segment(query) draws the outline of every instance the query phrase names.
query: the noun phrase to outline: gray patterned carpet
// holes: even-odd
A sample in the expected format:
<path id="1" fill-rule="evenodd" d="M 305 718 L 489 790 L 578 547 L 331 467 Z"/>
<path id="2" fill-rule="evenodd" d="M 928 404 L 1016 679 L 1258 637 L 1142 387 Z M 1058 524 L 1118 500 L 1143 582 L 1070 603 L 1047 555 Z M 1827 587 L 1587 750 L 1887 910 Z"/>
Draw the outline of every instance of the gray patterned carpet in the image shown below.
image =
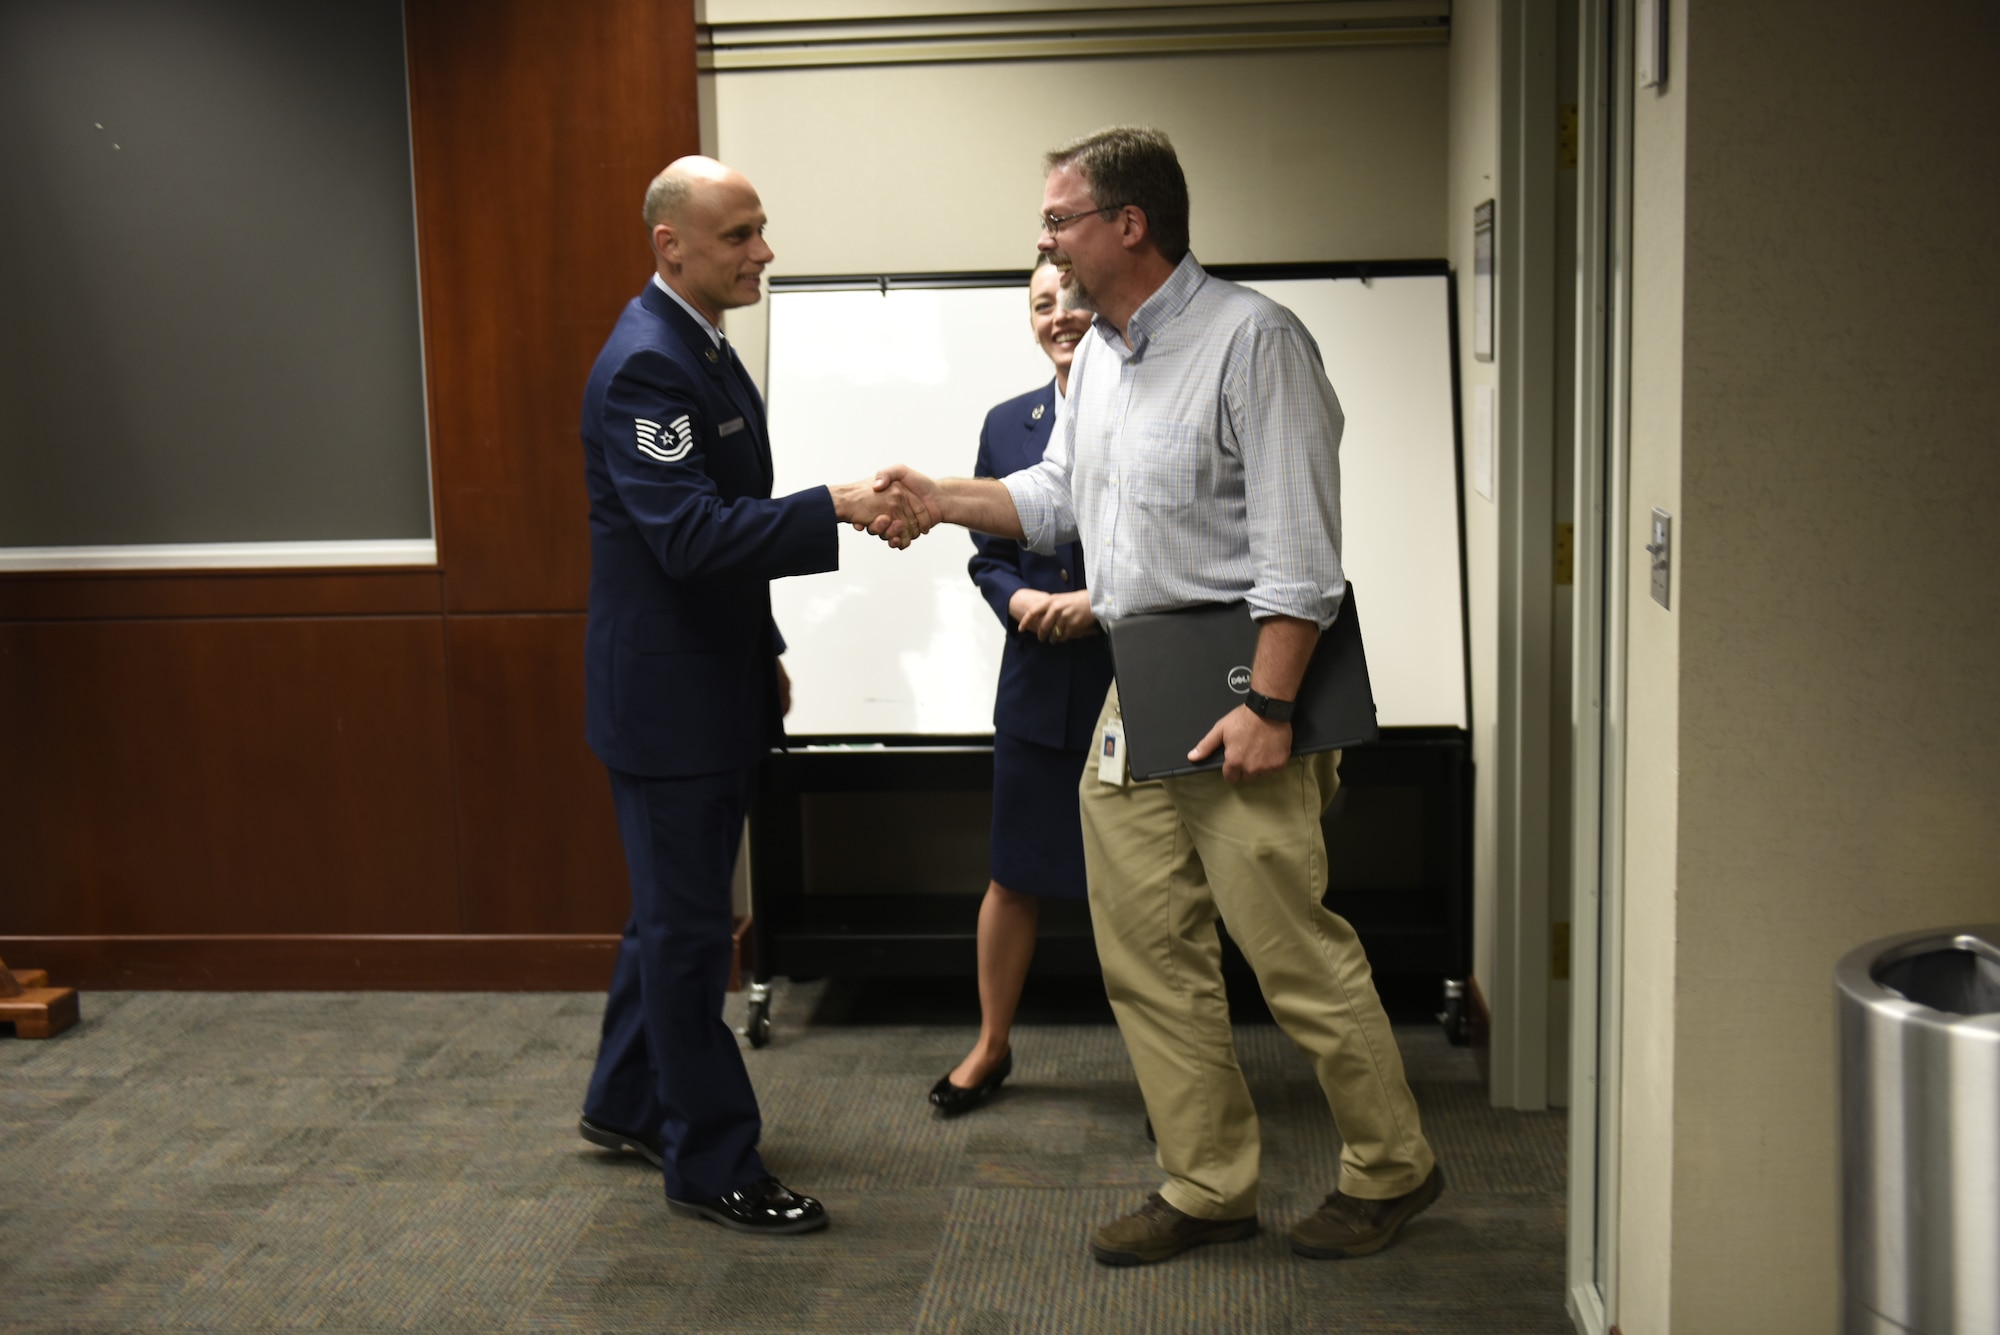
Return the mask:
<path id="1" fill-rule="evenodd" d="M 1265 1125 L 1264 1233 L 1250 1243 L 1204 1249 L 1160 1266 L 1116 1271 L 1093 1264 L 1083 1246 L 1091 1228 L 1134 1207 L 1158 1179 L 1117 1031 L 1104 1023 L 1035 1023 L 1016 1030 L 1017 1075 L 991 1106 L 952 1123 L 931 1120 L 922 1095 L 968 1046 L 973 1030 L 953 1015 L 931 1023 L 856 1023 L 811 986 L 779 986 L 772 1046 L 748 1056 L 765 1107 L 767 1161 L 783 1179 L 826 1200 L 834 1226 L 804 1239 L 756 1240 L 667 1214 L 651 1168 L 594 1151 L 573 1135 L 601 1000 L 584 994 L 86 994 L 82 1026 L 50 1042 L 0 1038 L 0 1331 L 13 1332 L 900 1332 L 1562 1332 L 1564 1119 L 1489 1110 L 1467 1052 L 1447 1047 L 1434 1025 L 1399 1027 L 1411 1074 L 1451 1190 L 1389 1253 L 1362 1261 L 1308 1262 L 1289 1253 L 1283 1229 L 1331 1188 L 1338 1144 L 1304 1061 L 1269 1024 L 1243 1024 L 1238 1043 Z"/>

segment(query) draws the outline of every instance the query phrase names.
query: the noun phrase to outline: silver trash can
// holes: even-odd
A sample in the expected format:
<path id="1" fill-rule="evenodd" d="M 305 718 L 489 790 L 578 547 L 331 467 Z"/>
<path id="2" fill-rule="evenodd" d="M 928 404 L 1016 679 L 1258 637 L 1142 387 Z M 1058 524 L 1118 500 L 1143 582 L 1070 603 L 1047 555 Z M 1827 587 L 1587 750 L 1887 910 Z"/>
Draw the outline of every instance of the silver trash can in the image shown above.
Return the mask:
<path id="1" fill-rule="evenodd" d="M 1845 1328 L 1849 1335 L 1995 1335 L 2000 1332 L 2000 924 L 1916 933 L 1871 942 L 1842 957 L 1835 971 L 1841 1042 Z"/>

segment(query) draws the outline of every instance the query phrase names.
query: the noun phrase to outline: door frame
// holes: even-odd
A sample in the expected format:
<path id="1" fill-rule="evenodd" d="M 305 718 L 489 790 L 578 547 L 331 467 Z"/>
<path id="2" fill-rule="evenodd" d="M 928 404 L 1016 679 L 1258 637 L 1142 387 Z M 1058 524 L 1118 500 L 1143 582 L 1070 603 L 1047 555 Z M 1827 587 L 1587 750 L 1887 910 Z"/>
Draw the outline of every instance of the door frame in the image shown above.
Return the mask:
<path id="1" fill-rule="evenodd" d="M 1632 154 L 1632 0 L 1581 0 L 1580 29 L 1576 435 L 1577 505 L 1574 670 L 1571 708 L 1574 769 L 1572 933 L 1575 1004 L 1572 1011 L 1567 1293 L 1569 1315 L 1586 1335 L 1605 1335 L 1617 1320 L 1623 946 L 1623 863 L 1629 524 L 1626 500 L 1629 435 Z"/>

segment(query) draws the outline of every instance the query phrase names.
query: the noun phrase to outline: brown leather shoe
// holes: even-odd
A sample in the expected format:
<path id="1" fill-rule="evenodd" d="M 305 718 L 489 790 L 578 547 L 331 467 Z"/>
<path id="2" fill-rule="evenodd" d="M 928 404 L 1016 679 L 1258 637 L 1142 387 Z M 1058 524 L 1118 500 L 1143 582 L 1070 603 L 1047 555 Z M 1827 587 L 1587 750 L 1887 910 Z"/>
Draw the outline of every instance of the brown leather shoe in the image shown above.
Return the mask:
<path id="1" fill-rule="evenodd" d="M 1255 1235 L 1259 1226 L 1255 1216 L 1225 1220 L 1200 1219 L 1177 1210 L 1157 1192 L 1151 1194 L 1138 1211 L 1098 1229 L 1089 1246 L 1095 1260 L 1110 1266 L 1130 1266 L 1160 1262 L 1197 1245 L 1243 1240 Z"/>
<path id="2" fill-rule="evenodd" d="M 1292 1251 L 1314 1259 L 1343 1259 L 1371 1254 L 1390 1246 L 1405 1223 L 1437 1200 L 1445 1186 L 1441 1168 L 1435 1166 L 1418 1188 L 1401 1196 L 1379 1200 L 1359 1199 L 1337 1191 L 1327 1197 L 1319 1209 L 1290 1230 Z"/>

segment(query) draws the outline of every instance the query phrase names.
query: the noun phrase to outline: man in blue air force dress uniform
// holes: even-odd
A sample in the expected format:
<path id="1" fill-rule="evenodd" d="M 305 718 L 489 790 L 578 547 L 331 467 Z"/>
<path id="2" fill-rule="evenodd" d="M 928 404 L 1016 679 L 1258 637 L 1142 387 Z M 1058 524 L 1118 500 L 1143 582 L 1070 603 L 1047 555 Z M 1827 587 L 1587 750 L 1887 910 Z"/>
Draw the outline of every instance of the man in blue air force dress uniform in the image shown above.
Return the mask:
<path id="1" fill-rule="evenodd" d="M 875 492 L 871 480 L 772 498 L 773 464 L 761 397 L 717 328 L 723 311 L 759 301 L 761 272 L 774 256 L 763 238 L 765 215 L 753 186 L 740 174 L 704 157 L 680 158 L 651 182 L 643 205 L 657 274 L 622 313 L 586 384 L 582 424 L 593 560 L 586 651 L 588 744 L 608 768 L 633 893 L 579 1131 L 605 1149 L 641 1154 L 662 1167 L 670 1208 L 747 1232 L 796 1234 L 825 1226 L 821 1203 L 789 1191 L 766 1171 L 758 1151 L 761 1117 L 736 1038 L 720 1017 L 732 953 L 731 877 L 759 761 L 782 736 L 790 685 L 777 658 L 785 646 L 771 617 L 768 580 L 837 568 L 837 521 L 866 527 L 900 547 L 916 530 L 906 497 Z"/>

